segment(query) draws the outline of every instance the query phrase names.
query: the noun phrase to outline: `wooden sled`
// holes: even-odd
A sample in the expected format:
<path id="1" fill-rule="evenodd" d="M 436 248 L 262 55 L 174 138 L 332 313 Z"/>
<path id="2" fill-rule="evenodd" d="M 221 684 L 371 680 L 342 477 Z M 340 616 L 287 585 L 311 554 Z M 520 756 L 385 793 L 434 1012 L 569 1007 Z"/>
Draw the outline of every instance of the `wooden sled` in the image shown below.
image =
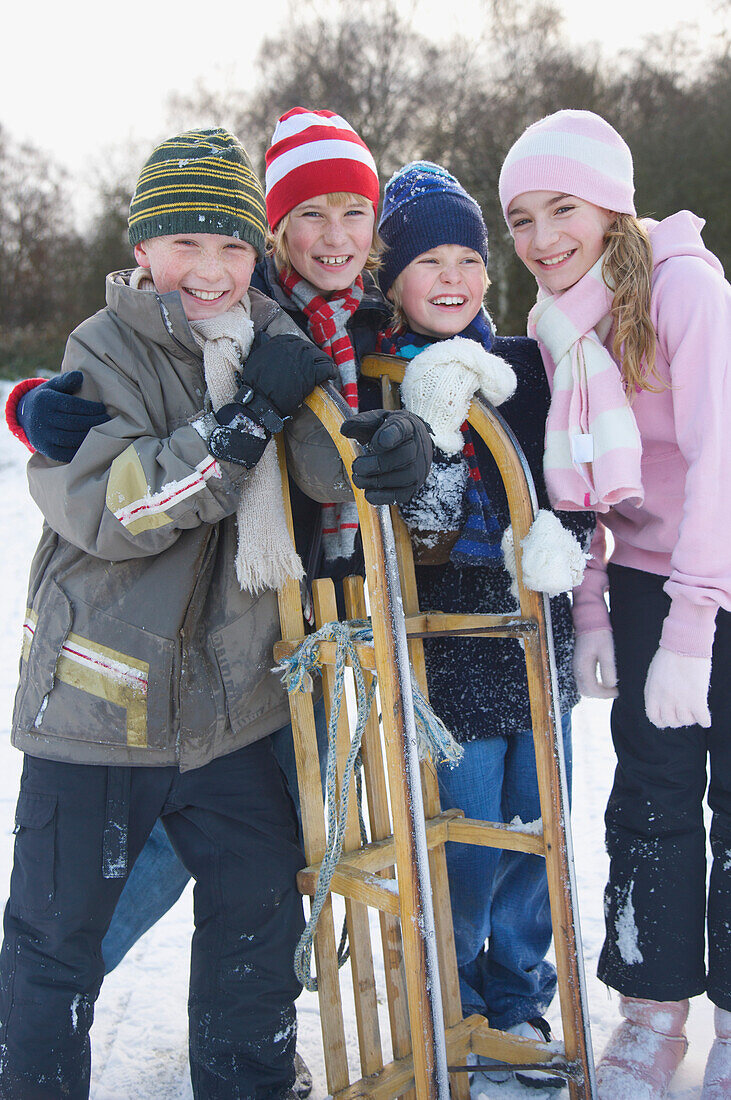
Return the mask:
<path id="1" fill-rule="evenodd" d="M 357 647 L 366 678 L 377 673 L 381 722 L 373 707 L 365 729 L 361 751 L 371 840 L 363 844 L 352 790 L 343 852 L 334 872 L 315 935 L 314 950 L 328 1092 L 337 1100 L 405 1097 L 409 1100 L 469 1100 L 468 1054 L 480 1054 L 514 1066 L 546 1067 L 567 1079 L 571 1100 L 593 1100 L 595 1088 L 575 890 L 562 743 L 557 724 L 555 675 L 547 598 L 526 589 L 521 583 L 519 546 L 537 512 L 532 478 L 515 437 L 493 408 L 478 396 L 471 405 L 469 422 L 490 448 L 504 481 L 515 539 L 521 613 L 466 615 L 419 611 L 409 537 L 396 509 L 373 508 L 354 487 L 362 533 L 374 644 Z M 429 636 L 519 637 L 524 647 L 536 751 L 543 832 L 465 819 L 461 810 L 440 809 L 436 771 L 429 760 L 418 767 L 408 662 L 426 694 L 422 638 Z M 564 1040 L 550 1046 L 494 1030 L 481 1015 L 462 1018 L 445 857 L 446 840 L 535 853 L 546 859 Z M 307 866 L 297 878 L 302 893 L 313 896 L 326 844 L 325 818 L 311 693 L 295 692 L 290 697 Z M 355 1081 L 349 1067 L 332 894 L 345 898 L 360 1073 Z M 347 471 L 361 448 L 338 431 L 349 411 L 339 395 L 329 386 L 317 388 L 306 402 L 331 435 Z M 293 652 L 305 636 L 299 586 L 292 581 L 279 593 L 282 641 L 274 647 L 277 661 Z M 385 408 L 398 406 L 395 385 L 403 377 L 404 361 L 390 356 L 369 356 L 362 362 L 362 374 L 382 378 Z M 316 628 L 338 618 L 332 581 L 317 581 L 313 587 Z M 366 618 L 366 597 L 362 577 L 344 581 L 347 619 Z M 330 713 L 335 645 L 331 641 L 320 644 L 326 712 Z M 382 957 L 389 1031 L 384 1044 L 379 1017 L 374 951 Z M 339 777 L 350 747 L 351 722 L 343 699 L 337 737 Z M 374 937 L 367 910 L 378 910 L 380 935 Z M 279 447 L 286 504 L 288 500 L 286 463 Z"/>

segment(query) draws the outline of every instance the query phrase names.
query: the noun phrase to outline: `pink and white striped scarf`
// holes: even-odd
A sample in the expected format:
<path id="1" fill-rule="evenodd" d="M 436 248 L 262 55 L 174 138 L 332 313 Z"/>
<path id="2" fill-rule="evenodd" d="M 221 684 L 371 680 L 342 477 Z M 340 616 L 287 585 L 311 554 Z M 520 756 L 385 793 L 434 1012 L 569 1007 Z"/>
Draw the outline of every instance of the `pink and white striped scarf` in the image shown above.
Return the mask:
<path id="1" fill-rule="evenodd" d="M 556 296 L 541 288 L 528 320 L 528 334 L 539 342 L 552 396 L 546 424 L 544 463 L 545 482 L 553 508 L 565 510 L 592 510 L 603 513 L 624 499 L 639 506 L 645 498 L 641 478 L 641 440 L 635 417 L 628 403 L 618 365 L 603 345 L 611 329 L 612 291 L 602 277 L 602 257 L 574 286 Z"/>
<path id="2" fill-rule="evenodd" d="M 346 325 L 361 302 L 363 291 L 363 281 L 360 274 L 350 288 L 324 298 L 316 288 L 292 269 L 288 274 L 280 271 L 277 279 L 287 295 L 300 308 L 307 318 L 309 334 L 314 342 L 333 359 L 338 368 L 341 392 L 351 410 L 358 412 L 357 367 L 355 353 Z M 355 501 L 338 502 L 321 505 L 322 541 L 323 553 L 327 562 L 341 557 L 348 558 L 353 555 L 359 523 Z"/>

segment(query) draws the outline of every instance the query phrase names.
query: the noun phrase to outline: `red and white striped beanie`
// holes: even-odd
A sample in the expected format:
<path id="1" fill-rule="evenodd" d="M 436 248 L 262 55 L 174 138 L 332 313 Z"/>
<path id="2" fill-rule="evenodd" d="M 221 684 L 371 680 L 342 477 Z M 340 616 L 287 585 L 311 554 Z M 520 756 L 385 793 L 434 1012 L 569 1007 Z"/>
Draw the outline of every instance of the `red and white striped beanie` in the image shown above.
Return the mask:
<path id="1" fill-rule="evenodd" d="M 267 214 L 270 227 L 274 229 L 280 220 L 298 204 L 321 194 L 345 192 L 361 195 L 371 201 L 375 209 L 378 203 L 379 183 L 376 165 L 370 150 L 345 119 L 330 111 L 312 111 L 302 107 L 295 107 L 281 116 L 276 126 L 271 144 L 265 155 L 266 167 L 265 181 Z"/>
<path id="2" fill-rule="evenodd" d="M 510 204 L 518 195 L 531 191 L 553 191 L 572 195 L 616 213 L 635 214 L 632 154 L 628 146 L 612 126 L 595 113 L 581 110 L 562 110 L 540 120 L 527 128 L 510 149 L 502 166 L 499 182 L 500 199 L 505 219 Z"/>

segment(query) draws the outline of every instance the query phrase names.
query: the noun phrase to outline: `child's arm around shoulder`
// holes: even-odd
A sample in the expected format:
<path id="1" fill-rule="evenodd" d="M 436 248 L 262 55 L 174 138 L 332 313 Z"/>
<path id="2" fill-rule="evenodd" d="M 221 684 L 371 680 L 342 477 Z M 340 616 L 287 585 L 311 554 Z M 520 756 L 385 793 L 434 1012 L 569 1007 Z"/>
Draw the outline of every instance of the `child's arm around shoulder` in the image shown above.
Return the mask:
<path id="1" fill-rule="evenodd" d="M 164 424 L 163 388 L 175 381 L 171 368 L 169 379 L 156 369 L 155 358 L 136 342 L 109 311 L 102 311 L 82 324 L 69 338 L 62 366 L 64 373 L 80 369 L 85 377 L 81 396 L 103 401 L 112 419 L 92 429 L 70 463 L 59 464 L 36 453 L 30 461 L 28 471 L 30 491 L 49 525 L 69 542 L 92 555 L 111 560 L 122 560 L 159 553 L 174 543 L 182 530 L 204 523 L 215 523 L 235 511 L 241 485 L 250 472 L 245 467 L 218 461 L 209 453 L 205 440 L 194 427 L 195 410 L 169 433 Z"/>

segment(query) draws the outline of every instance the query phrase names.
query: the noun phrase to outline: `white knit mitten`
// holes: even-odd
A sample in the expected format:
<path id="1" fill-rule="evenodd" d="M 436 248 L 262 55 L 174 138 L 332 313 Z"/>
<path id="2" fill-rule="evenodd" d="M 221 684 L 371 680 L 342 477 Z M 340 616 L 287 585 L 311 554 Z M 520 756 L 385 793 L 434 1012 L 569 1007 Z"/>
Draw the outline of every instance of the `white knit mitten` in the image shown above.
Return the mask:
<path id="1" fill-rule="evenodd" d="M 644 693 L 647 718 L 658 728 L 677 728 L 696 725 L 707 728 L 712 724 L 708 703 L 708 696 L 711 672 L 711 658 L 680 654 L 659 646 L 649 666 Z"/>
<path id="2" fill-rule="evenodd" d="M 540 510 L 527 535 L 522 541 L 522 568 L 523 582 L 529 589 L 553 596 L 570 591 L 581 582 L 588 557 L 582 550 L 576 538 L 564 527 L 554 513 L 546 510 Z M 505 565 L 512 579 L 511 594 L 517 599 L 517 575 L 512 526 L 505 530 L 502 542 Z"/>
<path id="3" fill-rule="evenodd" d="M 431 344 L 407 364 L 401 388 L 401 396 L 404 407 L 420 416 L 431 427 L 436 445 L 448 455 L 455 454 L 462 449 L 464 441 L 459 429 L 466 418 L 473 395 L 479 388 L 493 405 L 500 404 L 513 394 L 517 384 L 514 372 L 505 361 L 487 351 L 476 341 L 458 337 Z"/>

